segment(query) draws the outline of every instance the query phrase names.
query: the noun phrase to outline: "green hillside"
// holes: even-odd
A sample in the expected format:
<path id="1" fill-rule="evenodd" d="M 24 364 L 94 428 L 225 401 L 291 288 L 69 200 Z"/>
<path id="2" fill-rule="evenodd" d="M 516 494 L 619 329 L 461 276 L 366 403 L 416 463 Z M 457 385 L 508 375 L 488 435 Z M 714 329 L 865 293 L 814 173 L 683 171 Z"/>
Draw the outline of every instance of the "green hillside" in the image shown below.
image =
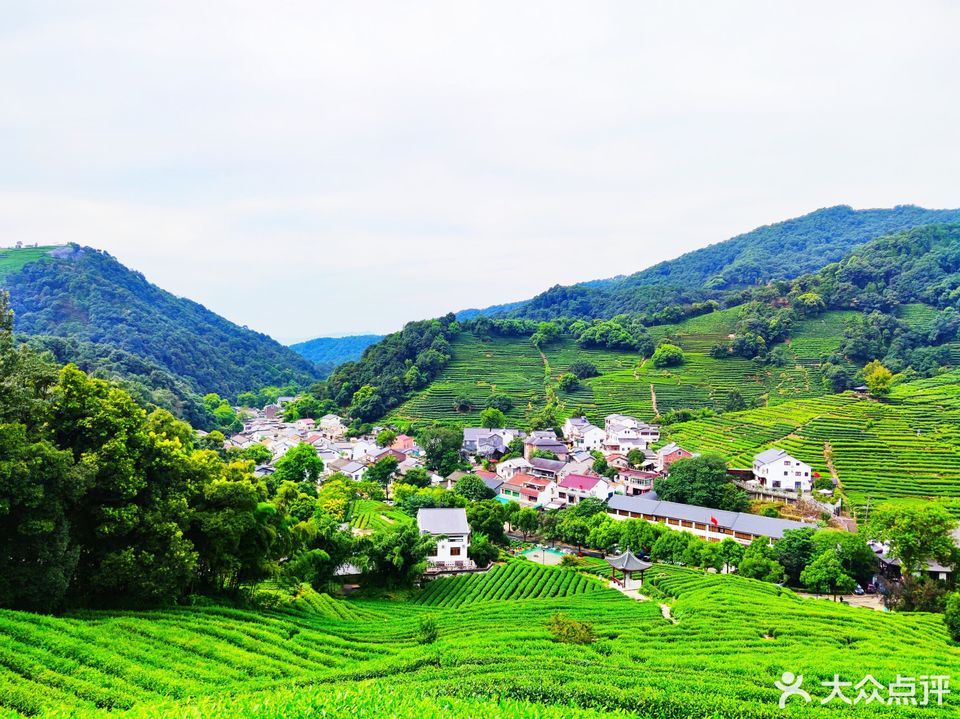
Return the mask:
<path id="1" fill-rule="evenodd" d="M 683 408 L 721 407 L 731 391 L 737 390 L 748 402 L 775 404 L 800 397 L 814 397 L 826 393 L 818 369 L 819 356 L 838 349 L 846 320 L 857 313 L 849 311 L 832 311 L 797 323 L 785 348 L 789 362 L 783 366 L 764 365 L 740 358 L 713 359 L 709 354 L 710 348 L 730 335 L 742 308 L 738 307 L 688 319 L 681 323 L 650 328 L 654 339 L 670 338 L 686 352 L 684 365 L 659 370 L 639 355 L 629 352 L 581 348 L 568 336 L 543 348 L 543 358 L 528 338 L 495 337 L 483 343 L 471 333 L 463 333 L 452 342 L 452 359 L 434 382 L 397 409 L 390 418 L 417 423 L 440 421 L 466 426 L 478 422 L 480 412 L 491 393 L 508 394 L 514 401 L 514 408 L 506 414 L 511 422 L 523 424 L 527 417 L 545 404 L 548 390 L 555 387 L 557 378 L 579 359 L 594 362 L 601 376 L 584 380 L 576 391 L 559 394 L 568 414 L 581 411 L 596 422 L 613 412 L 630 413 L 650 420 L 654 415 L 654 396 L 660 413 Z M 454 400 L 461 395 L 470 398 L 475 408 L 472 412 L 453 412 Z"/>
<path id="2" fill-rule="evenodd" d="M 0 288 L 9 290 L 17 334 L 55 336 L 103 347 L 115 348 L 157 364 L 183 380 L 198 394 L 213 392 L 232 398 L 240 392 L 269 385 L 283 385 L 292 381 L 307 385 L 319 378 L 316 366 L 267 336 L 233 324 L 196 303 L 175 296 L 148 282 L 141 274 L 127 268 L 106 253 L 72 244 L 51 255 L 42 255 L 42 262 L 31 262 L 41 249 L 12 251 L 17 264 L 7 260 L 8 271 L 0 277 Z"/>
<path id="3" fill-rule="evenodd" d="M 653 313 L 668 304 L 678 304 L 719 296 L 723 292 L 764 284 L 773 280 L 791 279 L 838 261 L 860 245 L 885 235 L 927 225 L 960 221 L 960 210 L 930 210 L 913 206 L 900 206 L 889 209 L 855 210 L 848 206 L 835 206 L 777 223 L 760 227 L 730 239 L 710 245 L 629 275 L 568 286 L 557 286 L 527 301 L 459 313 L 461 317 L 505 315 L 543 320 L 566 316 L 591 318 L 612 316 L 626 312 Z"/>
<path id="4" fill-rule="evenodd" d="M 889 498 L 911 496 L 934 497 L 960 497 L 960 370 L 894 387 L 889 397 L 881 402 L 849 393 L 788 401 L 782 404 L 678 424 L 668 428 L 667 436 L 691 451 L 716 451 L 728 457 L 733 466 L 748 467 L 755 452 L 774 446 L 781 447 L 829 477 L 831 463 L 846 495 L 857 506 Z"/>
<path id="5" fill-rule="evenodd" d="M 16 272 L 23 268 L 26 264 L 43 259 L 49 255 L 50 251 L 62 246 L 47 246 L 20 248 L 0 248 L 0 287 L 7 276 Z"/>
<path id="6" fill-rule="evenodd" d="M 497 594 L 476 603 L 435 601 L 452 587 L 467 595 L 481 592 L 495 575 L 478 575 L 434 583 L 414 601 L 324 599 L 311 611 L 279 613 L 203 607 L 134 612 L 83 612 L 59 618 L 9 611 L 0 611 L 0 716 L 95 717 L 309 717 L 506 717 L 520 719 L 625 715 L 666 719 L 709 716 L 748 719 L 782 717 L 938 716 L 938 706 L 927 707 L 789 703 L 785 711 L 776 707 L 781 693 L 773 684 L 787 671 L 804 676 L 804 687 L 819 700 L 828 693 L 820 684 L 836 675 L 857 683 L 867 672 L 885 685 L 900 676 L 960 673 L 960 650 L 949 643 L 940 616 L 918 613 L 889 614 L 799 597 L 772 584 L 660 565 L 648 572 L 645 592 L 661 599 L 639 602 L 607 589 L 558 596 L 542 590 L 557 582 L 597 582 L 569 570 L 532 567 L 527 573 L 506 576 L 513 563 L 500 570 Z M 556 643 L 544 625 L 558 611 L 593 624 L 599 641 L 585 646 Z M 435 644 L 420 644 L 418 626 L 426 615 L 437 621 L 438 638 Z"/>

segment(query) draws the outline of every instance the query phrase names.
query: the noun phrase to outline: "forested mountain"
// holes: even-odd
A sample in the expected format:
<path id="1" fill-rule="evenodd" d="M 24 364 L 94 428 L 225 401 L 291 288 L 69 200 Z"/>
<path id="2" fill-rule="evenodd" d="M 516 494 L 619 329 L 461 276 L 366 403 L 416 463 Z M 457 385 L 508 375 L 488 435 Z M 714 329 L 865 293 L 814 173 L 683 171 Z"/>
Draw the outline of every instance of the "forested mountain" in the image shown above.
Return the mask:
<path id="1" fill-rule="evenodd" d="M 365 349 L 369 346 L 383 339 L 383 335 L 356 335 L 336 338 L 322 337 L 290 345 L 291 349 L 310 361 L 322 366 L 327 365 L 335 366 L 342 363 L 359 359 Z"/>
<path id="2" fill-rule="evenodd" d="M 960 223 L 920 226 L 859 244 L 842 259 L 792 279 L 777 279 L 750 287 L 715 291 L 715 299 L 679 305 L 652 305 L 652 313 L 623 313 L 608 319 L 577 319 L 568 315 L 541 322 L 529 319 L 476 317 L 443 327 L 440 351 L 418 355 L 434 337 L 424 333 L 431 323 L 410 323 L 404 333 L 423 339 L 413 351 L 399 351 L 410 344 L 395 334 L 368 349 L 358 363 L 349 363 L 335 372 L 323 398 L 336 401 L 358 422 L 376 421 L 387 411 L 394 420 L 414 424 L 435 420 L 476 422 L 478 411 L 494 403 L 507 409 L 510 421 L 527 425 L 552 423 L 573 412 L 626 411 L 651 417 L 659 411 L 722 410 L 742 404 L 767 404 L 793 396 L 813 396 L 841 391 L 870 381 L 863 367 L 877 359 L 887 376 L 928 377 L 957 366 L 960 293 Z M 656 346 L 680 344 L 674 362 L 654 354 Z M 582 359 L 592 365 L 590 373 L 567 376 Z"/>
<path id="3" fill-rule="evenodd" d="M 265 335 L 234 324 L 194 302 L 177 297 L 148 282 L 141 273 L 130 270 L 105 252 L 70 244 L 54 250 L 0 278 L 0 285 L 10 293 L 17 334 L 61 337 L 98 346 L 96 353 L 102 355 L 105 348 L 114 348 L 159 366 L 182 380 L 196 393 L 214 392 L 232 398 L 242 391 L 294 381 L 305 386 L 319 378 L 317 368 L 309 361 Z M 66 345 L 55 352 L 61 360 L 73 359 Z M 159 388 L 170 383 L 168 378 L 157 377 Z M 82 352 L 89 360 L 91 348 L 84 343 Z M 14 250 L 7 253 L 7 258 L 25 250 Z M 149 377 L 151 372 L 135 372 Z"/>
<path id="4" fill-rule="evenodd" d="M 929 224 L 960 221 L 960 210 L 932 210 L 906 205 L 888 209 L 855 210 L 848 206 L 825 208 L 800 217 L 762 227 L 626 276 L 568 286 L 556 286 L 525 302 L 492 307 L 485 310 L 468 310 L 458 315 L 463 319 L 478 315 L 549 319 L 563 316 L 582 318 L 606 318 L 627 312 L 641 313 L 655 320 L 656 314 L 672 306 L 709 299 L 720 299 L 726 293 L 780 279 L 792 279 L 841 259 L 856 247 L 873 239 L 902 230 Z M 675 321 L 679 317 L 667 316 L 664 321 Z"/>

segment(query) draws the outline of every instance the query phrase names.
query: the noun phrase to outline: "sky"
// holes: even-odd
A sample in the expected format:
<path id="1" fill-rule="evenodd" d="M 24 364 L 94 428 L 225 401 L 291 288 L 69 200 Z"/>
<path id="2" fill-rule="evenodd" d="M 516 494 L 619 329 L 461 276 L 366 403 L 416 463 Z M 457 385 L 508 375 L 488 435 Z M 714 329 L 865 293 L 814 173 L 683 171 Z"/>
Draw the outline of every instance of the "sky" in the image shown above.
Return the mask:
<path id="1" fill-rule="evenodd" d="M 0 1 L 0 244 L 76 242 L 106 250 L 162 287 L 282 341 L 396 330 L 406 321 L 531 297 L 552 285 L 626 274 L 762 225 L 833 205 L 958 207 L 960 154 L 960 2 L 600 2 L 453 0 L 434 2 L 182 2 Z"/>

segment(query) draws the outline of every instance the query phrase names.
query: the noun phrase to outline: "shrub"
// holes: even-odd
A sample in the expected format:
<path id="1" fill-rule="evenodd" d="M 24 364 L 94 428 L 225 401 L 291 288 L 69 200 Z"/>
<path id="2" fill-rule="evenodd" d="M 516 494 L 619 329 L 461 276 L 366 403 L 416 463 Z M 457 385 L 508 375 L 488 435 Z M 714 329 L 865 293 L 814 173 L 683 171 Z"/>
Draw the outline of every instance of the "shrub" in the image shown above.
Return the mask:
<path id="1" fill-rule="evenodd" d="M 571 364 L 568 371 L 579 379 L 586 379 L 600 375 L 598 369 L 591 361 L 581 360 Z"/>
<path id="2" fill-rule="evenodd" d="M 439 631 L 436 620 L 432 616 L 422 617 L 418 625 L 417 636 L 417 640 L 419 644 L 431 644 L 435 642 L 439 635 Z"/>
<path id="3" fill-rule="evenodd" d="M 655 351 L 652 358 L 653 365 L 658 368 L 682 365 L 684 361 L 684 354 L 681 348 L 672 344 L 666 343 L 659 346 Z"/>
<path id="4" fill-rule="evenodd" d="M 556 641 L 563 643 L 584 645 L 591 644 L 596 640 L 596 635 L 592 624 L 570 618 L 562 613 L 558 612 L 552 616 L 546 625 Z"/>
<path id="5" fill-rule="evenodd" d="M 579 387 L 579 380 L 577 376 L 569 372 L 561 375 L 558 379 L 558 386 L 561 391 L 568 392 L 575 390 Z"/>

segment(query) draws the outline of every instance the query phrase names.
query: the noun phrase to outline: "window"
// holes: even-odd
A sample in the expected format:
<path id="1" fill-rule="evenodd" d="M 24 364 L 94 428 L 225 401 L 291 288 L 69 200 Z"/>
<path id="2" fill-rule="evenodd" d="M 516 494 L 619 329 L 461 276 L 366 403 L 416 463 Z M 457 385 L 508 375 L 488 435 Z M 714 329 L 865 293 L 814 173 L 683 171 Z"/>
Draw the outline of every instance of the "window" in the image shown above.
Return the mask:
<path id="1" fill-rule="evenodd" d="M 451 547 L 450 550 L 450 555 L 453 556 L 460 556 L 461 554 L 461 548 L 459 547 Z"/>

